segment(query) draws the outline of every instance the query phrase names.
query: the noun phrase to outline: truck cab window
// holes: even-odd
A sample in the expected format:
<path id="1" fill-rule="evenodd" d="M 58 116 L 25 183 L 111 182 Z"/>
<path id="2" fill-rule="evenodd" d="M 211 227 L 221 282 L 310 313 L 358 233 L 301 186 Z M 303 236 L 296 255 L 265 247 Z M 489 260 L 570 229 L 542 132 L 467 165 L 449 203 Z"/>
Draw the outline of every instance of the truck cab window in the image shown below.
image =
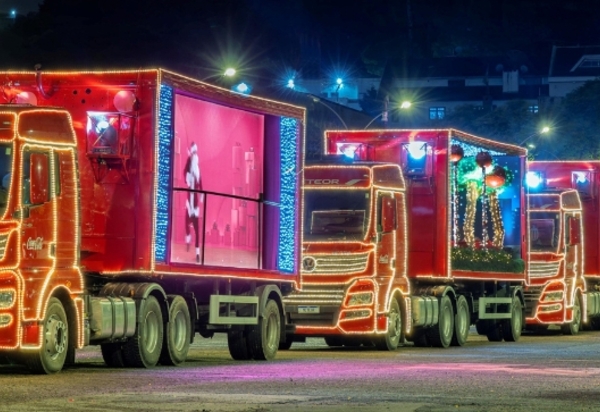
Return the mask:
<path id="1" fill-rule="evenodd" d="M 8 199 L 10 190 L 11 178 L 11 171 L 13 155 L 12 146 L 10 143 L 1 143 L 0 146 L 0 214 L 4 212 L 7 206 Z"/>
<path id="2" fill-rule="evenodd" d="M 44 203 L 50 200 L 51 197 L 50 160 L 48 153 L 34 152 L 25 151 L 23 156 L 22 185 L 22 205 L 35 205 Z M 32 188 L 36 192 L 32 194 Z M 31 175 L 33 170 L 34 176 Z M 35 195 L 33 199 L 31 195 Z M 37 185 L 32 184 L 37 182 Z"/>

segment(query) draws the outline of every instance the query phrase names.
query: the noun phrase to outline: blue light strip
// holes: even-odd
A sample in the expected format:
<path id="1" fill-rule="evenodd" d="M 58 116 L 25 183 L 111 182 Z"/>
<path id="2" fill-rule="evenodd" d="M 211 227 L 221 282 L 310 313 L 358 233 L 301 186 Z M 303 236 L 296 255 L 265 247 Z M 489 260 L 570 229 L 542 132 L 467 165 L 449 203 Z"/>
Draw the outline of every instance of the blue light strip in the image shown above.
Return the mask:
<path id="1" fill-rule="evenodd" d="M 156 234 L 155 247 L 155 261 L 166 262 L 167 243 L 169 216 L 170 182 L 171 178 L 170 173 L 172 143 L 173 137 L 173 115 L 172 111 L 173 101 L 173 88 L 162 84 L 160 87 L 158 127 L 158 178 L 156 206 L 156 225 L 155 230 Z"/>
<path id="2" fill-rule="evenodd" d="M 464 157 L 475 157 L 479 152 L 483 151 L 487 151 L 490 155 L 495 156 L 506 156 L 506 153 L 493 150 L 475 145 L 453 138 L 451 141 L 451 144 L 455 144 L 461 146 L 464 152 Z"/>
<path id="3" fill-rule="evenodd" d="M 296 211 L 298 207 L 297 200 L 297 165 L 298 135 L 299 131 L 298 124 L 298 120 L 293 118 L 282 117 L 280 123 L 280 147 L 281 157 L 280 174 L 281 178 L 280 191 L 280 220 L 278 254 L 278 269 L 282 272 L 293 273 L 296 269 L 295 265 L 297 252 L 296 219 Z"/>

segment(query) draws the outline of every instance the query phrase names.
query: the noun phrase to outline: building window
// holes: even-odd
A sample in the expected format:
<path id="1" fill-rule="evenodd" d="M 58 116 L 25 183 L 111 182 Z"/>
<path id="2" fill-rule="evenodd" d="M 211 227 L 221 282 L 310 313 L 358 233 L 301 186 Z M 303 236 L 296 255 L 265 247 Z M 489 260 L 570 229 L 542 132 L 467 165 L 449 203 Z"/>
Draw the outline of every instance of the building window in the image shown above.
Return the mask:
<path id="1" fill-rule="evenodd" d="M 537 114 L 539 111 L 539 106 L 537 105 L 532 105 L 528 106 L 528 112 L 533 114 Z"/>
<path id="2" fill-rule="evenodd" d="M 429 110 L 429 118 L 433 120 L 437 120 L 444 119 L 445 115 L 445 107 L 430 107 Z"/>
<path id="3" fill-rule="evenodd" d="M 600 55 L 583 55 L 575 65 L 571 68 L 571 72 L 572 72 L 578 69 L 585 68 L 599 68 L 600 66 Z"/>
<path id="4" fill-rule="evenodd" d="M 585 59 L 580 65 L 579 67 L 584 68 L 596 68 L 600 67 L 600 60 L 598 59 Z"/>

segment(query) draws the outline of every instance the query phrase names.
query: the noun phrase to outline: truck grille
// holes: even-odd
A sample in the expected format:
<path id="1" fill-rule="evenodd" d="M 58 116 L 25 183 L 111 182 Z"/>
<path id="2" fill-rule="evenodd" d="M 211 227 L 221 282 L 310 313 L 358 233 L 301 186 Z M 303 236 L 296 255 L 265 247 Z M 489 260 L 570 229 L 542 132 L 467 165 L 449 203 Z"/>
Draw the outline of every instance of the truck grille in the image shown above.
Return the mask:
<path id="1" fill-rule="evenodd" d="M 319 285 L 317 286 L 305 286 L 302 290 L 294 292 L 283 299 L 286 305 L 316 305 L 339 306 L 341 305 L 345 295 L 344 285 Z"/>
<path id="2" fill-rule="evenodd" d="M 286 306 L 286 311 L 296 326 L 322 327 L 335 327 L 339 314 L 339 309 L 343 301 L 345 294 L 344 285 L 320 285 L 304 287 L 301 291 L 297 291 L 283 298 Z M 300 313 L 299 307 L 304 306 L 318 306 L 318 313 Z"/>
<path id="3" fill-rule="evenodd" d="M 327 275 L 334 274 L 338 274 L 343 275 L 364 272 L 367 267 L 369 252 L 364 253 L 348 254 L 334 254 L 312 255 L 308 255 L 303 258 L 302 269 L 302 274 L 323 274 Z"/>
<path id="4" fill-rule="evenodd" d="M 556 276 L 558 273 L 561 261 L 557 261 L 555 262 L 530 262 L 530 277 L 534 278 L 545 277 L 549 277 Z"/>
<path id="5" fill-rule="evenodd" d="M 523 291 L 525 304 L 525 313 L 526 317 L 531 317 L 535 312 L 535 310 L 543 289 L 543 287 L 529 287 Z"/>

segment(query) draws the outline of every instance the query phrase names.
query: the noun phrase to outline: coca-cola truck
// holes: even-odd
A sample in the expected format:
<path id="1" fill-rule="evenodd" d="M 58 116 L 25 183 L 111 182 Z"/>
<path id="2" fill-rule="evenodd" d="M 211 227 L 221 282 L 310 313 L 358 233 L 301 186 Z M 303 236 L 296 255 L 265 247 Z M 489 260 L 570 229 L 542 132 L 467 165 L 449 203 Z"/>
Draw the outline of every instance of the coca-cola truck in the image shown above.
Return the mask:
<path id="1" fill-rule="evenodd" d="M 453 130 L 386 130 L 326 131 L 323 158 L 305 166 L 304 183 L 301 288 L 284 298 L 288 319 L 296 325 L 295 334 L 287 342 L 322 335 L 330 346 L 372 344 L 384 350 L 393 350 L 407 338 L 419 346 L 464 345 L 472 324 L 491 341 L 517 341 L 531 316 L 531 288 L 540 273 L 553 269 L 530 261 L 528 229 L 528 198 L 524 181 L 526 173 L 526 149 Z M 562 212 L 577 209 L 577 192 L 563 194 Z M 545 318 L 554 323 L 573 324 L 572 312 L 569 308 L 563 318 Z M 568 264 L 575 264 L 576 257 L 568 257 Z M 576 284 L 573 290 L 582 291 L 582 284 Z M 572 221 L 574 231 L 579 222 Z"/>
<path id="2" fill-rule="evenodd" d="M 105 362 L 111 366 L 153 367 L 156 363 L 175 365 L 184 361 L 196 333 L 209 338 L 216 332 L 227 332 L 230 354 L 236 359 L 273 359 L 286 327 L 282 297 L 289 293 L 298 280 L 297 259 L 300 243 L 297 233 L 305 109 L 275 101 L 235 93 L 164 69 L 84 72 L 2 72 L 0 90 L 0 170 L 2 185 L 0 193 L 0 355 L 25 364 L 38 373 L 54 373 L 73 361 L 76 349 L 89 345 L 100 345 Z"/>
<path id="3" fill-rule="evenodd" d="M 526 320 L 531 324 L 543 327 L 549 324 L 573 321 L 563 325 L 563 332 L 571 334 L 578 332 L 580 326 L 588 327 L 596 330 L 600 329 L 600 211 L 598 170 L 600 170 L 600 161 L 533 161 L 528 164 L 529 169 L 526 180 L 532 199 L 539 199 L 530 205 L 530 245 L 530 263 L 532 275 L 531 284 L 525 295 L 531 306 L 530 317 Z M 567 193 L 577 192 L 580 204 L 566 204 Z M 561 203 L 565 204 L 562 211 L 557 206 Z"/>

